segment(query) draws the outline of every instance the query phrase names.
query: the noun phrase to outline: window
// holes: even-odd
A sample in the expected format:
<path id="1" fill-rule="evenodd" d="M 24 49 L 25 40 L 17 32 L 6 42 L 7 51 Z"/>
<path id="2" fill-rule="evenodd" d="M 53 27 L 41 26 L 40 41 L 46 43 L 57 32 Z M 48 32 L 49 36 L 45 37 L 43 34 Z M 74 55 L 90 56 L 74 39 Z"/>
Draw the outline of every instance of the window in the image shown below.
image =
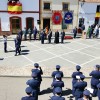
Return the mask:
<path id="1" fill-rule="evenodd" d="M 69 4 L 67 3 L 63 3 L 63 10 L 68 10 L 69 6 Z"/>
<path id="2" fill-rule="evenodd" d="M 50 3 L 44 3 L 44 10 L 50 10 Z"/>
<path id="3" fill-rule="evenodd" d="M 34 18 L 30 17 L 27 17 L 26 20 L 26 29 L 30 29 L 28 28 L 33 29 L 34 27 Z"/>

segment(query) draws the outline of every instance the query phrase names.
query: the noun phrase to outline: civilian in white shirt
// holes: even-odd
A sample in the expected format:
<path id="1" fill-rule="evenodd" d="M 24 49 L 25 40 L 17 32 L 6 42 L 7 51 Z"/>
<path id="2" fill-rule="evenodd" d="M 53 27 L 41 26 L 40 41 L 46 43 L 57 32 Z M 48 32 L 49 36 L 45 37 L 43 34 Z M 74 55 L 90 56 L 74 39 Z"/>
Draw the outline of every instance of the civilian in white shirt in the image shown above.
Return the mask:
<path id="1" fill-rule="evenodd" d="M 4 52 L 7 53 L 7 36 L 5 35 L 3 35 L 4 47 Z"/>

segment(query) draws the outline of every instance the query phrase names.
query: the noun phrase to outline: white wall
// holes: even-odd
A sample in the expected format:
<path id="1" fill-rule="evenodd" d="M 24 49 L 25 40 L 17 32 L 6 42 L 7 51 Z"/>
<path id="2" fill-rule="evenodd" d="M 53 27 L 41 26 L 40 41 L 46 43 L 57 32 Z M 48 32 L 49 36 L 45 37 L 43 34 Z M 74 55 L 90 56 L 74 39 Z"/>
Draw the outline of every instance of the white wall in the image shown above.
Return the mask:
<path id="1" fill-rule="evenodd" d="M 85 18 L 85 22 L 84 23 L 86 27 L 86 31 L 88 28 L 88 26 L 94 24 L 95 20 L 96 13 L 97 5 L 100 5 L 100 3 L 86 3 L 85 1 L 84 5 L 81 1 L 79 4 L 79 18 L 83 18 L 81 17 Z M 81 6 L 82 5 L 84 6 Z M 78 22 L 79 22 L 79 21 L 78 20 Z"/>
<path id="2" fill-rule="evenodd" d="M 22 7 L 23 11 L 39 11 L 39 0 L 20 0 L 21 4 L 22 2 Z M 7 10 L 7 4 L 8 0 L 0 0 L 0 10 Z"/>
<path id="3" fill-rule="evenodd" d="M 13 14 L 9 14 L 6 12 L 0 12 L 1 23 L 1 27 L 2 31 L 10 31 L 10 19 L 9 18 L 13 16 L 17 16 L 21 17 L 22 21 L 22 28 L 23 30 L 25 26 L 26 28 L 26 17 L 33 17 L 34 19 L 34 26 L 38 27 L 36 28 L 39 29 L 39 25 L 37 25 L 37 20 L 39 20 L 39 13 L 29 13 L 15 14 L 17 15 Z M 20 0 L 20 1 L 22 4 L 22 10 L 25 11 L 39 11 L 39 0 Z M 8 0 L 0 0 L 0 10 L 3 11 L 1 10 L 6 11 L 7 11 L 7 4 Z"/>
<path id="4" fill-rule="evenodd" d="M 4 31 L 10 31 L 10 19 L 9 18 L 13 16 L 11 15 L 12 14 L 5 13 L 1 14 L 3 13 L 0 13 L 1 23 L 1 30 Z M 22 22 L 22 30 L 23 30 L 25 26 L 26 28 L 26 18 L 29 17 L 33 17 L 34 19 L 34 26 L 38 27 L 36 28 L 39 29 L 39 25 L 37 25 L 37 21 L 39 18 L 39 14 L 37 13 L 31 14 L 33 13 L 24 13 L 17 16 L 22 17 L 21 18 Z M 14 16 L 15 16 L 17 15 L 13 15 Z"/>

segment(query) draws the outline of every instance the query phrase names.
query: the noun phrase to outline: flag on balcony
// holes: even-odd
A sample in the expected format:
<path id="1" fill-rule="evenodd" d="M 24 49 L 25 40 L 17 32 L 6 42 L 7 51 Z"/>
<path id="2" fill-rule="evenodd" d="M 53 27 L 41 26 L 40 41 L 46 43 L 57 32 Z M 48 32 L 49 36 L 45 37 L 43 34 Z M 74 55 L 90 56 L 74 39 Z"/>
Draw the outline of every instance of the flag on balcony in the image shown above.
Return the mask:
<path id="1" fill-rule="evenodd" d="M 21 14 L 22 12 L 22 4 L 20 3 L 8 3 L 8 13 L 13 14 Z"/>

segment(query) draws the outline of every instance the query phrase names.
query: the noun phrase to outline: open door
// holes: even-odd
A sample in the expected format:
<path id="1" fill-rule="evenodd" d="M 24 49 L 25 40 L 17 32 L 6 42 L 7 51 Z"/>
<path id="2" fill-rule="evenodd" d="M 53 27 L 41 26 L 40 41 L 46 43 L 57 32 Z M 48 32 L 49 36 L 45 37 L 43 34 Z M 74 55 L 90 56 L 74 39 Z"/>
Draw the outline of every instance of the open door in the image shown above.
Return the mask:
<path id="1" fill-rule="evenodd" d="M 18 33 L 18 29 L 21 29 L 21 18 L 19 17 L 11 17 L 10 20 L 11 30 L 12 34 L 17 34 Z"/>

